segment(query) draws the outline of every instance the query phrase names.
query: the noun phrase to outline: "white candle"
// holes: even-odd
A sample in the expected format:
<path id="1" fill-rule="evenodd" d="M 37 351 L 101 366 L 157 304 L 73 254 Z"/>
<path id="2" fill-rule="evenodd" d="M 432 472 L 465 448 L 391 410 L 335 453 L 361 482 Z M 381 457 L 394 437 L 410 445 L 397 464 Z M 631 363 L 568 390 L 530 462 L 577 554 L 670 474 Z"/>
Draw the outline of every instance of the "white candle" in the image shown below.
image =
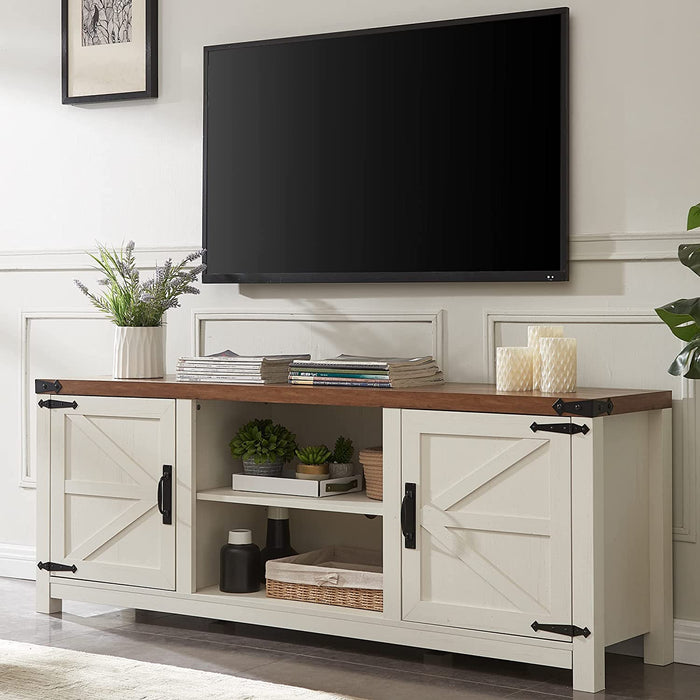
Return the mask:
<path id="1" fill-rule="evenodd" d="M 564 330 L 562 326 L 558 326 L 537 325 L 535 326 L 528 326 L 528 345 L 533 351 L 533 390 L 540 390 L 541 368 L 541 358 L 539 346 L 539 339 L 545 337 L 563 337 Z"/>
<path id="2" fill-rule="evenodd" d="M 545 337 L 539 339 L 539 344 L 541 363 L 541 391 L 548 393 L 569 393 L 576 390 L 577 370 L 577 351 L 576 338 L 565 338 Z"/>
<path id="3" fill-rule="evenodd" d="M 496 390 L 501 391 L 532 391 L 533 371 L 533 350 L 528 347 L 498 347 L 496 353 Z"/>

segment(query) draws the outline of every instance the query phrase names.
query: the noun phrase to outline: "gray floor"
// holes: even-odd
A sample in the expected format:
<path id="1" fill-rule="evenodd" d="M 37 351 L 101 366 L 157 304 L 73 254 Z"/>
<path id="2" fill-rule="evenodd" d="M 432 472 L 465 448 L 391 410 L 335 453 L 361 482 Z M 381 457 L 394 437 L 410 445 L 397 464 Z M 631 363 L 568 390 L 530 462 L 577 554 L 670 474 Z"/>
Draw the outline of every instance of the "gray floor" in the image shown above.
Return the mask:
<path id="1" fill-rule="evenodd" d="M 607 656 L 607 692 L 593 695 L 571 692 L 571 673 L 567 671 L 458 655 L 432 653 L 414 649 L 202 619 L 66 602 L 62 614 L 47 616 L 34 613 L 34 582 L 0 578 L 0 638 L 188 667 L 343 694 L 370 700 L 402 700 L 494 698 L 531 699 L 564 698 L 607 698 L 700 699 L 700 667 L 676 664 L 663 668 L 645 666 L 640 659 L 611 654 Z M 414 643 L 420 647 L 419 634 Z"/>

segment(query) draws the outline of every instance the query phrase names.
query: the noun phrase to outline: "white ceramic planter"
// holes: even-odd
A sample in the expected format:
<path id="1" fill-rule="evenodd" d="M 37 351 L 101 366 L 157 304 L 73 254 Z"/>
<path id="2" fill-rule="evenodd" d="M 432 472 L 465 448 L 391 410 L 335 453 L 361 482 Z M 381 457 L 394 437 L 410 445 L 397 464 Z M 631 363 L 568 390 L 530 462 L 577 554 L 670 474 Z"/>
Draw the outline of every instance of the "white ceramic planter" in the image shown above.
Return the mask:
<path id="1" fill-rule="evenodd" d="M 163 326 L 151 327 L 127 327 L 115 326 L 115 333 L 113 367 L 113 378 L 119 379 L 161 378 L 164 374 L 164 331 Z"/>

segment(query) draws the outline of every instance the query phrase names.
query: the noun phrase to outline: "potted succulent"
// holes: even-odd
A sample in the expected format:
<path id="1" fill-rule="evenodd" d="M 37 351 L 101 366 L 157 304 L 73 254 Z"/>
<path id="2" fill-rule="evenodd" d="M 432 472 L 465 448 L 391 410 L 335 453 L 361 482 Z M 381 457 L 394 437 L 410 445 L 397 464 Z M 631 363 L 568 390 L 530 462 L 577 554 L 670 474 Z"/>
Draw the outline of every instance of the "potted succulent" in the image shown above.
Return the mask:
<path id="1" fill-rule="evenodd" d="M 324 480 L 329 478 L 329 461 L 331 457 L 331 453 L 325 445 L 319 445 L 317 446 L 308 446 L 297 449 L 295 453 L 299 461 L 296 470 L 296 477 L 300 479 L 307 479 Z"/>
<path id="2" fill-rule="evenodd" d="M 353 441 L 341 435 L 337 438 L 331 458 L 329 466 L 330 478 L 338 478 L 352 476 L 354 472 L 354 465 L 351 461 L 354 453 Z"/>
<path id="3" fill-rule="evenodd" d="M 700 379 L 700 298 L 691 298 L 677 300 L 655 309 L 656 313 L 669 328 L 674 335 L 686 343 L 684 347 L 674 360 L 668 370 L 670 374 L 691 379 Z M 695 274 L 700 275 L 700 243 L 679 245 L 678 256 L 681 263 L 691 269 Z M 687 221 L 688 230 L 700 227 L 700 203 L 690 208 Z"/>
<path id="4" fill-rule="evenodd" d="M 184 294 L 199 294 L 199 289 L 192 285 L 206 266 L 200 265 L 190 267 L 193 262 L 202 256 L 203 250 L 191 253 L 175 266 L 169 258 L 162 266 L 156 266 L 154 277 L 141 282 L 139 270 L 135 267 L 134 242 L 130 241 L 121 250 L 111 249 L 98 243 L 98 254 L 88 254 L 95 263 L 94 268 L 105 276 L 97 282 L 105 290 L 94 295 L 82 281 L 74 280 L 77 286 L 97 309 L 105 313 L 115 324 L 113 371 L 114 378 L 158 378 L 164 375 L 164 352 L 163 319 L 166 311 L 179 306 L 179 297 Z"/>
<path id="5" fill-rule="evenodd" d="M 297 447 L 296 436 L 281 424 L 274 424 L 271 419 L 254 419 L 240 427 L 238 431 L 229 444 L 232 457 L 242 459 L 244 473 L 261 476 L 281 476 L 284 463 L 290 461 L 294 455 Z"/>

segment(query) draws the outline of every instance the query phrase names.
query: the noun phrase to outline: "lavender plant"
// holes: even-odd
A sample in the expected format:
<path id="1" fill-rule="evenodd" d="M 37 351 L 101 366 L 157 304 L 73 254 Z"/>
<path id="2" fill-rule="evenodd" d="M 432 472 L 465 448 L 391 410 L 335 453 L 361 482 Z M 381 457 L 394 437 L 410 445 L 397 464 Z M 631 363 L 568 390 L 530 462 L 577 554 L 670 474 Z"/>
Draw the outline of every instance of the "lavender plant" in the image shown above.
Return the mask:
<path id="1" fill-rule="evenodd" d="M 200 290 L 192 285 L 206 266 L 202 264 L 187 270 L 188 265 L 201 257 L 205 251 L 201 250 L 188 254 L 177 266 L 169 259 L 161 266 L 157 266 L 153 277 L 142 282 L 135 264 L 133 241 L 129 241 L 126 246 L 118 250 L 108 248 L 98 242 L 98 254 L 89 254 L 95 264 L 95 268 L 106 276 L 97 283 L 106 289 L 102 292 L 94 295 L 81 280 L 74 280 L 75 284 L 88 298 L 95 307 L 109 316 L 116 325 L 133 327 L 160 326 L 165 312 L 180 305 L 179 297 L 184 294 L 199 294 Z"/>

